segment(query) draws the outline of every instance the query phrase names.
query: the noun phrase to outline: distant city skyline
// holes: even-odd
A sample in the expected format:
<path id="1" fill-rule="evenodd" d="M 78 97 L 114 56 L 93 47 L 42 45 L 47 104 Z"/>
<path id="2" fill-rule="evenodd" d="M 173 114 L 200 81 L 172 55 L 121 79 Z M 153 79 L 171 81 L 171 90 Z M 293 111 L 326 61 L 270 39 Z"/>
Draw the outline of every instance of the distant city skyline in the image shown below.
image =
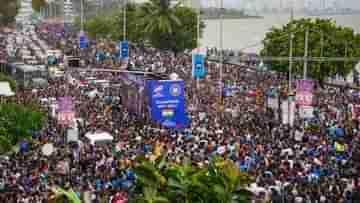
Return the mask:
<path id="1" fill-rule="evenodd" d="M 259 7 L 261 8 L 265 6 L 271 8 L 280 8 L 281 3 L 283 8 L 288 8 L 291 6 L 291 2 L 292 0 L 223 0 L 224 2 L 224 6 L 226 7 L 237 8 L 243 8 L 250 4 L 250 3 L 254 6 Z M 333 7 L 336 3 L 339 7 L 343 8 L 347 8 L 360 9 L 360 1 L 358 0 L 325 0 L 325 6 L 328 7 Z M 323 8 L 322 4 L 323 0 L 293 0 L 294 4 L 294 8 L 296 9 L 300 9 L 304 7 L 304 4 L 306 7 L 315 8 Z M 214 6 L 218 6 L 220 1 L 218 0 L 201 0 L 201 4 L 206 7 L 209 6 L 213 7 Z"/>
<path id="2" fill-rule="evenodd" d="M 279 10 L 281 3 L 283 8 L 289 8 L 291 5 L 291 1 L 294 1 L 294 8 L 299 9 L 303 8 L 305 4 L 305 6 L 313 9 L 318 8 L 319 9 L 323 7 L 323 0 L 223 0 L 224 3 L 224 7 L 230 8 L 234 8 L 243 9 L 248 5 L 254 6 L 260 8 L 266 7 L 271 8 L 278 8 Z M 325 0 L 325 7 L 332 7 L 336 4 L 341 8 L 345 8 L 360 9 L 360 0 Z M 202 7 L 218 7 L 220 0 L 200 0 Z M 138 2 L 144 2 L 148 0 L 132 0 Z M 199 1 L 197 0 L 191 0 L 194 1 Z"/>

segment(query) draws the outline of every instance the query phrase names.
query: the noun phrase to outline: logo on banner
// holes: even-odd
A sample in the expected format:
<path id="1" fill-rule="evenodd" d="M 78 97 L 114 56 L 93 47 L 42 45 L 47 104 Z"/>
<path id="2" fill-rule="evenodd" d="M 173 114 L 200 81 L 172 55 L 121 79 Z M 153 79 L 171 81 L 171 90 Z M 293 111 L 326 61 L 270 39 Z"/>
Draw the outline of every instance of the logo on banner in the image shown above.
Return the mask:
<path id="1" fill-rule="evenodd" d="M 181 88 L 179 84 L 174 84 L 170 86 L 170 94 L 173 96 L 180 96 L 181 94 Z"/>
<path id="2" fill-rule="evenodd" d="M 153 97 L 156 98 L 163 97 L 163 94 L 162 93 L 164 89 L 163 85 L 160 85 L 156 87 L 153 89 Z"/>

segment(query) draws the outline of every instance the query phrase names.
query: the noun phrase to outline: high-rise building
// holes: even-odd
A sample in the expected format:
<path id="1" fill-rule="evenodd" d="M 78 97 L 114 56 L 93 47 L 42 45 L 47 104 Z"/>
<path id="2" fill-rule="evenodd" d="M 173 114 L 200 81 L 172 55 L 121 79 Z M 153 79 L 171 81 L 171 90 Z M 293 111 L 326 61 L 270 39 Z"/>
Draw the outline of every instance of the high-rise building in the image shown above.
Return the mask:
<path id="1" fill-rule="evenodd" d="M 21 0 L 20 5 L 20 7 L 17 15 L 15 19 L 17 23 L 21 24 L 25 24 L 30 23 L 32 14 L 33 14 L 32 4 L 32 0 Z"/>

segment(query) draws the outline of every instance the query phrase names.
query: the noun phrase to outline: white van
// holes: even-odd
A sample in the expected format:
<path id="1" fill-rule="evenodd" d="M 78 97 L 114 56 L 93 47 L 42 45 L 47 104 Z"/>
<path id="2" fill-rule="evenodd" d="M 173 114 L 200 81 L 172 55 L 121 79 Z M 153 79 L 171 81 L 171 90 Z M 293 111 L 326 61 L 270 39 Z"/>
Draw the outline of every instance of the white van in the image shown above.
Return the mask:
<path id="1" fill-rule="evenodd" d="M 93 133 L 89 132 L 85 134 L 85 137 L 90 144 L 95 145 L 99 145 L 112 143 L 113 139 L 113 136 L 106 132 L 100 132 L 102 133 L 97 132 Z"/>

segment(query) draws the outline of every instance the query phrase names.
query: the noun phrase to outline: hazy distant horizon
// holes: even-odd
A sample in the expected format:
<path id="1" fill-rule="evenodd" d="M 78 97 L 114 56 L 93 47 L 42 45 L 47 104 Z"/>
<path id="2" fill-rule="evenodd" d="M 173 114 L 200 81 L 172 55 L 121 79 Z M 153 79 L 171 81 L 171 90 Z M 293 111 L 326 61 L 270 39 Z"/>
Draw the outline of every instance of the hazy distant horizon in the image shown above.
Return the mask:
<path id="1" fill-rule="evenodd" d="M 265 6 L 269 8 L 279 8 L 282 1 L 282 4 L 283 8 L 287 8 L 291 7 L 291 0 L 223 0 L 224 2 L 224 6 L 226 7 L 237 8 L 245 8 L 248 6 L 254 6 L 262 8 Z M 326 7 L 333 7 L 335 2 L 337 6 L 344 8 L 347 8 L 360 9 L 360 1 L 358 0 L 326 0 Z M 304 5 L 309 6 L 313 8 L 322 8 L 321 4 L 322 0 L 293 0 L 294 2 L 294 7 L 297 8 L 302 8 Z M 219 5 L 220 0 L 201 0 L 201 4 L 205 7 L 210 6 L 214 6 Z"/>
<path id="2" fill-rule="evenodd" d="M 250 9 L 255 7 L 256 9 L 267 8 L 271 9 L 276 8 L 280 8 L 280 4 L 284 8 L 291 8 L 291 1 L 295 2 L 294 3 L 294 9 L 300 9 L 304 7 L 304 6 L 312 8 L 323 8 L 323 5 L 320 3 L 324 0 L 223 0 L 224 4 L 224 7 L 229 8 L 246 9 Z M 360 9 L 360 0 L 325 0 L 325 8 L 331 8 L 335 6 L 341 8 L 345 8 Z M 196 2 L 201 1 L 201 7 L 218 7 L 220 0 L 184 0 L 187 1 L 192 1 Z M 148 0 L 129 0 L 140 3 Z"/>

